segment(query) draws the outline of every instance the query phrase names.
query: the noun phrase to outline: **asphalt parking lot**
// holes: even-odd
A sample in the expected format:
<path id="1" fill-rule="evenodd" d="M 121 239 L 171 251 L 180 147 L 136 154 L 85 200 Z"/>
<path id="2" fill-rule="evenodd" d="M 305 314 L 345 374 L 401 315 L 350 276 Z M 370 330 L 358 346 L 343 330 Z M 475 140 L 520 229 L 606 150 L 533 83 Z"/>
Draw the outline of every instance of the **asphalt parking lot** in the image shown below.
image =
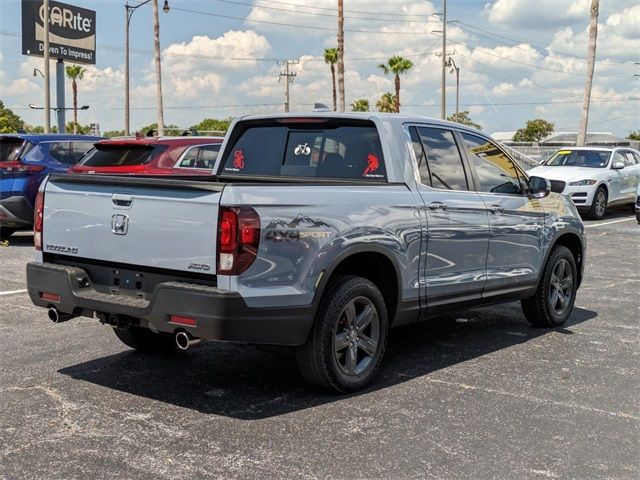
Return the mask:
<path id="1" fill-rule="evenodd" d="M 131 479 L 187 479 L 217 477 L 270 478 L 540 478 L 638 478 L 640 470 L 640 226 L 630 214 L 618 212 L 598 222 L 588 222 L 588 263 L 573 315 L 565 327 L 551 330 L 530 328 L 517 304 L 479 309 L 457 317 L 393 330 L 381 376 L 366 392 L 347 397 L 318 393 L 305 385 L 289 353 L 247 346 L 208 343 L 172 357 L 142 355 L 123 346 L 108 328 L 91 319 L 77 319 L 55 326 L 46 318 L 46 311 L 32 306 L 25 289 L 25 264 L 33 257 L 32 237 L 25 232 L 13 237 L 9 246 L 0 249 L 0 479 Z"/>

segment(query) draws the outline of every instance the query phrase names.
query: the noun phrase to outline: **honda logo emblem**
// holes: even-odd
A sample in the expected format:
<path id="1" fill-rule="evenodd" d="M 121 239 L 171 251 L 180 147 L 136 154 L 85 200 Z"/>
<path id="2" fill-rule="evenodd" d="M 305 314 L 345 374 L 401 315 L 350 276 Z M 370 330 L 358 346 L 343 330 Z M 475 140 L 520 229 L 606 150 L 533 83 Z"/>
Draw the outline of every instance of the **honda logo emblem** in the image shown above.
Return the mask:
<path id="1" fill-rule="evenodd" d="M 113 214 L 111 221 L 111 228 L 113 233 L 117 235 L 126 235 L 128 231 L 128 227 L 129 219 L 127 215 L 121 214 Z"/>

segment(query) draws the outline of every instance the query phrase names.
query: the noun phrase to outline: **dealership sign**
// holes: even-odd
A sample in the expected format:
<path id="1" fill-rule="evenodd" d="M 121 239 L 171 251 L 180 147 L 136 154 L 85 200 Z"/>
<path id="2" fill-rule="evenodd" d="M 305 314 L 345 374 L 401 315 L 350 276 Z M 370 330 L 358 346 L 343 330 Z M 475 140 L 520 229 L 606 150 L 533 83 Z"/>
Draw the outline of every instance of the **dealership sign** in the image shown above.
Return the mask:
<path id="1" fill-rule="evenodd" d="M 49 5 L 49 49 L 51 57 L 67 60 L 76 63 L 95 64 L 96 26 L 96 15 L 95 11 L 50 0 Z M 44 57 L 44 27 L 45 9 L 42 0 L 22 0 L 22 54 Z"/>

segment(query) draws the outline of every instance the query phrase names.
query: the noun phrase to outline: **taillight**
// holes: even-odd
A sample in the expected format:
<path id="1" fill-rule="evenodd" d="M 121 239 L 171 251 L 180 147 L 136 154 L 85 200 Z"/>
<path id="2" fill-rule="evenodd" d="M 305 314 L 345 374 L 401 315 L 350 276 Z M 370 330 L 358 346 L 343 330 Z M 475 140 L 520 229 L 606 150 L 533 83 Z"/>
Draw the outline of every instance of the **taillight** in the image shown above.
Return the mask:
<path id="1" fill-rule="evenodd" d="M 33 173 L 41 171 L 46 167 L 42 165 L 37 165 L 25 163 L 19 161 L 0 162 L 0 169 L 7 172 L 28 173 Z"/>
<path id="2" fill-rule="evenodd" d="M 35 202 L 34 215 L 34 245 L 37 250 L 42 250 L 42 237 L 43 223 L 44 201 L 44 191 L 40 190 L 37 194 Z"/>
<path id="3" fill-rule="evenodd" d="M 221 207 L 219 214 L 218 229 L 218 242 L 217 273 L 227 275 L 239 275 L 248 269 L 254 261 L 257 255 L 260 236 L 260 220 L 256 211 L 249 207 Z"/>

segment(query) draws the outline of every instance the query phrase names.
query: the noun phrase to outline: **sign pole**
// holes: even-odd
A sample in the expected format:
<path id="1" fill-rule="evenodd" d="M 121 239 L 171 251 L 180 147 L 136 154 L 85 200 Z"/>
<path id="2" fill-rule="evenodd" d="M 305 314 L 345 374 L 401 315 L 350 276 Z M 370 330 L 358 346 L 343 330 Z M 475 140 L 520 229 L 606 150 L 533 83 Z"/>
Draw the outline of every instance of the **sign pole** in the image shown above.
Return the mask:
<path id="1" fill-rule="evenodd" d="M 44 130 L 46 134 L 51 133 L 50 118 L 50 79 L 49 44 L 49 0 L 44 0 L 43 4 L 44 12 L 44 82 L 45 96 L 44 101 L 45 121 Z"/>
<path id="2" fill-rule="evenodd" d="M 58 133 L 66 133 L 66 127 L 65 129 L 66 122 L 65 115 L 66 117 L 65 100 L 65 68 L 63 59 L 59 58 L 58 57 L 56 65 L 56 87 L 57 109 L 57 125 Z"/>

